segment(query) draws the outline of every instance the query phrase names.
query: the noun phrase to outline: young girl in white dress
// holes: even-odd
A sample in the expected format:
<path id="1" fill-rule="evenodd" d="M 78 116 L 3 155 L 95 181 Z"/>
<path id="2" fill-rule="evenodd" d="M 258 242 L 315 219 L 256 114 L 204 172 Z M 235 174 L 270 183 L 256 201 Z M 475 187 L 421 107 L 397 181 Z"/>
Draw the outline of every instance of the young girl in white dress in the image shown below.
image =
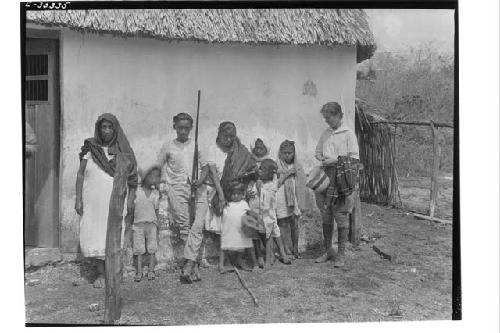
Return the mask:
<path id="1" fill-rule="evenodd" d="M 224 209 L 222 215 L 221 250 L 219 267 L 222 274 L 232 269 L 225 266 L 226 257 L 230 261 L 231 265 L 249 271 L 253 269 L 247 266 L 243 261 L 243 253 L 253 250 L 253 243 L 252 239 L 244 234 L 242 230 L 242 217 L 251 209 L 245 199 L 246 188 L 242 183 L 231 187 L 229 191 L 230 198 L 228 204 Z"/>

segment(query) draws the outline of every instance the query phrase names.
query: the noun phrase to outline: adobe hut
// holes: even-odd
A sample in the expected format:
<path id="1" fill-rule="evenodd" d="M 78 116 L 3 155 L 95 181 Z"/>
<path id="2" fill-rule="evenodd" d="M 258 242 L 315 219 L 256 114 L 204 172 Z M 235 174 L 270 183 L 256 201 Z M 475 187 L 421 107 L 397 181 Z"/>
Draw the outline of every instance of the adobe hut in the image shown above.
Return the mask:
<path id="1" fill-rule="evenodd" d="M 163 142 L 174 135 L 171 118 L 179 112 L 195 113 L 197 89 L 202 91 L 200 118 L 200 142 L 213 144 L 219 121 L 231 120 L 236 123 L 242 141 L 248 145 L 261 136 L 275 153 L 280 142 L 286 138 L 295 140 L 299 156 L 304 162 L 306 169 L 312 167 L 314 147 L 325 125 L 319 113 L 322 104 L 333 99 L 342 104 L 349 125 L 354 126 L 356 73 L 356 64 L 372 56 L 376 47 L 363 9 L 151 9 L 147 10 L 98 10 L 28 11 L 26 31 L 27 72 L 26 107 L 27 120 L 34 126 L 42 146 L 31 166 L 34 173 L 30 181 L 34 190 L 31 198 L 34 208 L 26 222 L 27 245 L 58 248 L 66 252 L 76 252 L 78 245 L 78 217 L 74 211 L 75 177 L 78 165 L 78 153 L 84 139 L 92 135 L 93 125 L 98 115 L 109 111 L 117 116 L 130 140 L 140 166 L 152 162 Z"/>

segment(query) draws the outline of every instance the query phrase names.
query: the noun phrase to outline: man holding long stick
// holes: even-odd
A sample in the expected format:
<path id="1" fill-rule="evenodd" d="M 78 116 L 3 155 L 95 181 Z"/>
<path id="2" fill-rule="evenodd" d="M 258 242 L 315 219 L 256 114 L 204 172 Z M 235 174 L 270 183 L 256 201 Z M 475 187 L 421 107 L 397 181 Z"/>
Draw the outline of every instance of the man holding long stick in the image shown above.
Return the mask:
<path id="1" fill-rule="evenodd" d="M 206 189 L 203 183 L 208 173 L 208 166 L 204 159 L 204 154 L 199 150 L 195 161 L 195 143 L 190 136 L 193 125 L 193 119 L 189 114 L 181 113 L 173 117 L 174 127 L 177 135 L 176 139 L 166 142 L 161 149 L 157 159 L 156 164 L 162 167 L 162 181 L 166 183 L 166 189 L 170 214 L 173 218 L 173 222 L 180 228 L 180 239 L 184 242 L 184 255 L 185 260 L 182 277 L 187 276 L 186 282 L 191 283 L 191 272 L 196 262 L 203 235 L 202 234 L 203 228 L 199 233 L 191 229 L 191 224 L 203 226 L 208 206 L 206 195 Z M 195 162 L 201 172 L 198 181 L 191 181 Z M 194 211 L 190 211 L 191 190 L 194 190 L 195 205 Z"/>

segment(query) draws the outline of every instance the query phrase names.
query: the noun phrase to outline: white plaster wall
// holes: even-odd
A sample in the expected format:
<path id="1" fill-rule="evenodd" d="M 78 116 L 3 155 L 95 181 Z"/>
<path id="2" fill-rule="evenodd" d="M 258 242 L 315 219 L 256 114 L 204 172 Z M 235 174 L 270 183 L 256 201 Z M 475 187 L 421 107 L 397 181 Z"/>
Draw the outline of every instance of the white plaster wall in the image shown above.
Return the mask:
<path id="1" fill-rule="evenodd" d="M 328 48 L 324 47 L 262 46 L 225 45 L 190 42 L 169 42 L 150 39 L 112 37 L 107 35 L 83 34 L 64 29 L 61 33 L 61 104 L 63 122 L 62 131 L 62 209 L 61 238 L 63 250 L 75 250 L 78 243 L 78 219 L 73 209 L 75 176 L 78 168 L 78 153 L 84 139 L 93 135 L 94 123 L 99 114 L 109 111 L 117 116 L 135 151 L 140 166 L 151 163 L 165 140 L 173 138 L 172 117 L 181 111 L 195 115 L 197 90 L 202 89 L 200 116 L 200 142 L 206 145 L 214 143 L 218 124 L 226 119 L 236 123 L 241 141 L 248 146 L 259 136 L 270 146 L 273 156 L 277 153 L 279 143 L 285 139 L 295 140 L 299 157 L 308 171 L 314 164 L 313 151 L 322 130 L 326 128 L 319 111 L 324 102 L 337 101 L 342 105 L 348 125 L 354 127 L 354 110 L 356 63 L 355 47 Z M 317 96 L 303 95 L 303 86 L 310 79 L 317 87 Z"/>

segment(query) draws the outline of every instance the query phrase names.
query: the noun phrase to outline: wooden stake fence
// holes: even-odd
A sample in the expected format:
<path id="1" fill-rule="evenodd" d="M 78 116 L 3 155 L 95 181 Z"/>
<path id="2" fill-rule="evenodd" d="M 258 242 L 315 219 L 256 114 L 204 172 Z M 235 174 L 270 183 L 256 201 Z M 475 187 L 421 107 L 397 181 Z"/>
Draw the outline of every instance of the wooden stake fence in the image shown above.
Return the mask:
<path id="1" fill-rule="evenodd" d="M 356 101 L 356 132 L 360 148 L 360 158 L 365 167 L 360 176 L 360 196 L 365 201 L 380 204 L 395 204 L 398 198 L 402 205 L 398 185 L 398 178 L 396 168 L 396 149 L 395 134 L 398 126 L 430 126 L 433 142 L 433 160 L 431 174 L 431 181 L 429 211 L 429 219 L 436 220 L 435 215 L 439 185 L 439 174 L 443 137 L 438 128 L 454 128 L 453 124 L 428 121 L 388 121 L 374 114 L 367 113 L 363 109 L 373 108 L 367 104 Z M 352 241 L 356 239 L 355 235 L 356 226 L 355 211 L 351 219 L 351 237 Z"/>

